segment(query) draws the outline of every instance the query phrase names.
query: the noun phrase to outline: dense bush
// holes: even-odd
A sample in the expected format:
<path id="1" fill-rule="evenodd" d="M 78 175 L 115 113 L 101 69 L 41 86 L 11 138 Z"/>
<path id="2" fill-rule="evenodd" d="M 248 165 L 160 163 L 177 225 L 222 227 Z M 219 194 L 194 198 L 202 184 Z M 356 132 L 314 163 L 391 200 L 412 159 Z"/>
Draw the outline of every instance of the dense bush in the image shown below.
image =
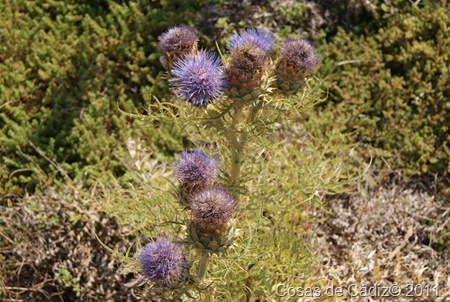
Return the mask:
<path id="1" fill-rule="evenodd" d="M 2 25 L 0 32 L 0 152 L 2 159 L 0 165 L 0 195 L 12 197 L 37 187 L 45 187 L 56 178 L 70 178 L 75 183 L 89 183 L 90 179 L 99 177 L 106 171 L 116 176 L 122 175 L 124 171 L 121 155 L 127 139 L 138 135 L 146 140 L 148 144 L 154 144 L 156 153 L 167 154 L 181 149 L 180 140 L 174 140 L 177 134 L 172 130 L 144 128 L 119 111 L 135 112 L 151 101 L 153 95 L 161 97 L 167 93 L 167 87 L 161 84 L 162 69 L 156 47 L 157 36 L 174 22 L 197 19 L 197 1 L 162 2 L 154 1 L 92 1 L 20 1 L 0 2 L 0 21 Z"/>
<path id="2" fill-rule="evenodd" d="M 450 106 L 449 97 L 450 93 L 449 70 L 450 44 L 448 7 L 429 6 L 421 8 L 411 5 L 391 16 L 386 25 L 378 28 L 371 34 L 370 29 L 364 34 L 358 34 L 340 29 L 334 38 L 323 47 L 325 68 L 329 75 L 330 96 L 328 106 L 323 110 L 325 115 L 336 117 L 330 127 L 339 127 L 346 132 L 352 132 L 356 141 L 379 149 L 394 168 L 404 168 L 407 174 L 444 173 L 449 170 L 450 146 Z"/>

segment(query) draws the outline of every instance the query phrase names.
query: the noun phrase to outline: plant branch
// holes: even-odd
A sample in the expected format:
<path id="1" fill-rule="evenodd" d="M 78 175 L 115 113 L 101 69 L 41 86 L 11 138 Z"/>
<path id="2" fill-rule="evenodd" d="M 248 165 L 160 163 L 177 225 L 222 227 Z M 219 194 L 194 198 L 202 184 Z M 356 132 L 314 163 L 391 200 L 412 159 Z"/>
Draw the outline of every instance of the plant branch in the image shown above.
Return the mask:
<path id="1" fill-rule="evenodd" d="M 231 159 L 230 176 L 232 183 L 238 180 L 240 176 L 241 160 L 243 148 L 243 142 L 238 139 L 238 131 L 237 126 L 241 121 L 243 116 L 242 111 L 242 106 L 236 105 L 234 109 L 234 113 L 229 130 L 229 137 L 231 153 Z"/>
<path id="2" fill-rule="evenodd" d="M 197 278 L 198 280 L 198 282 L 200 282 L 205 278 L 209 261 L 209 251 L 204 250 L 202 253 L 202 257 L 201 257 L 199 270 Z"/>

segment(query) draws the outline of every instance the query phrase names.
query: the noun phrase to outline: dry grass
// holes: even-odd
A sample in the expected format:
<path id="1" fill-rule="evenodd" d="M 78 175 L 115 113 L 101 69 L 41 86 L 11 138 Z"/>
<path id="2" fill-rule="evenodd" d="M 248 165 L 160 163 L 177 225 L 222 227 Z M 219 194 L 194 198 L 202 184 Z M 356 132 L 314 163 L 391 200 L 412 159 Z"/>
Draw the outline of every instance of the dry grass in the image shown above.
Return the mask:
<path id="1" fill-rule="evenodd" d="M 117 258 L 102 247 L 96 237 L 109 246 L 122 251 L 131 244 L 124 234 L 124 230 L 110 216 L 97 212 L 87 204 L 79 201 L 68 202 L 67 199 L 49 193 L 41 196 L 25 198 L 22 202 L 7 206 L 1 204 L 0 231 L 1 240 L 0 249 L 0 301 L 133 301 L 137 300 L 125 283 L 131 280 L 132 275 L 121 274 L 118 270 L 120 264 Z"/>
<path id="2" fill-rule="evenodd" d="M 323 266 L 320 270 L 321 283 L 342 287 L 346 293 L 350 285 L 355 284 L 353 289 L 360 289 L 364 285 L 371 286 L 377 284 L 388 287 L 397 283 L 402 291 L 401 297 L 379 297 L 354 298 L 347 296 L 342 300 L 350 301 L 450 301 L 450 253 L 448 227 L 450 212 L 450 205 L 425 193 L 393 186 L 388 188 L 381 188 L 371 196 L 358 196 L 329 200 L 329 207 L 332 212 L 328 219 L 313 230 L 317 237 L 319 249 L 323 256 Z M 411 284 L 425 284 L 423 295 L 415 294 L 408 297 L 404 295 Z"/>
<path id="3" fill-rule="evenodd" d="M 311 228 L 311 234 L 316 239 L 323 262 L 319 270 L 317 284 L 323 287 L 331 285 L 344 288 L 344 296 L 336 299 L 346 301 L 450 301 L 450 248 L 448 244 L 448 226 L 450 214 L 449 204 L 435 198 L 429 194 L 393 186 L 388 188 L 382 188 L 370 196 L 358 196 L 329 200 L 330 213 L 317 212 L 316 217 L 326 221 Z M 95 237 L 96 233 L 104 243 L 120 252 L 131 245 L 122 228 L 109 216 L 84 207 L 82 202 L 69 202 L 57 196 L 45 194 L 41 197 L 25 198 L 24 202 L 7 207 L 2 205 L 2 216 L 0 220 L 1 242 L 0 249 L 2 260 L 0 264 L 1 289 L 0 300 L 5 301 L 138 301 L 126 283 L 133 283 L 133 274 L 125 275 L 117 271 L 120 261 L 103 248 Z M 419 297 L 382 297 L 372 296 L 364 298 L 346 296 L 348 287 L 354 283 L 354 289 L 360 289 L 364 285 L 390 286 L 396 282 L 404 292 L 409 284 L 428 284 L 429 290 Z M 323 296 L 312 300 L 330 301 L 331 297 Z M 439 297 L 436 297 L 436 286 L 439 286 Z"/>

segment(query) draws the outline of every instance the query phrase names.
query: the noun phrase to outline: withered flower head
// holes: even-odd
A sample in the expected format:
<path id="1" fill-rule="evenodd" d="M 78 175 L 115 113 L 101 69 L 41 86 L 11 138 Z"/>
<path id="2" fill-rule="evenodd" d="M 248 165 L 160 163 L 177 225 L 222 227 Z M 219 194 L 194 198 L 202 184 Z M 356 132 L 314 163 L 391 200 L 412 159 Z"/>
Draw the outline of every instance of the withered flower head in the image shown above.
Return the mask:
<path id="1" fill-rule="evenodd" d="M 160 38 L 158 43 L 158 47 L 163 51 L 168 53 L 175 52 L 181 52 L 193 49 L 198 40 L 198 36 L 195 30 L 185 25 L 182 25 L 171 28 L 162 34 Z"/>
<path id="2" fill-rule="evenodd" d="M 217 186 L 213 186 L 205 189 L 192 196 L 191 203 L 193 222 L 197 229 L 203 232 L 214 232 L 215 230 L 222 231 L 227 225 L 230 220 L 236 213 L 238 206 L 235 198 L 225 189 Z"/>
<path id="3" fill-rule="evenodd" d="M 282 58 L 299 68 L 311 69 L 315 68 L 318 63 L 318 59 L 314 52 L 315 48 L 313 47 L 311 43 L 303 39 L 295 40 L 288 38 L 285 43 L 282 49 L 281 54 Z"/>
<path id="4" fill-rule="evenodd" d="M 243 72 L 250 72 L 261 69 L 266 63 L 270 53 L 274 39 L 267 33 L 253 29 L 249 29 L 240 34 L 232 35 L 230 42 L 227 46 L 230 53 L 230 68 L 236 68 Z"/>

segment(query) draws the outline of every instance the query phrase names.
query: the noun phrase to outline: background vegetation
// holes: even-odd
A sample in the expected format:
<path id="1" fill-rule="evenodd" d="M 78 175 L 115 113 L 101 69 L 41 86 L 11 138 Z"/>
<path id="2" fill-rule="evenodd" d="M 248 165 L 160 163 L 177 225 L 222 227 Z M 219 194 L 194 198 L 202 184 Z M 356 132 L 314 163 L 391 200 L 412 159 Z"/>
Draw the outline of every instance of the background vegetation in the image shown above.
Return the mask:
<path id="1" fill-rule="evenodd" d="M 164 209 L 162 216 L 145 218 L 139 210 L 144 200 L 166 200 L 160 190 L 170 190 L 170 163 L 177 152 L 198 144 L 211 149 L 210 140 L 192 135 L 196 130 L 163 118 L 165 114 L 153 112 L 153 119 L 141 119 L 156 99 L 171 100 L 156 44 L 158 36 L 170 26 L 185 23 L 198 29 L 203 44 L 214 50 L 216 40 L 222 49 L 231 34 L 248 27 L 261 27 L 270 30 L 279 40 L 288 36 L 309 38 L 318 48 L 321 59 L 314 91 L 327 91 L 327 99 L 317 106 L 304 109 L 301 115 L 293 116 L 294 124 L 281 124 L 267 137 L 280 144 L 287 135 L 286 146 L 269 151 L 276 166 L 266 166 L 255 157 L 247 159 L 252 173 L 269 176 L 254 180 L 252 188 L 267 188 L 267 182 L 273 183 L 283 167 L 299 167 L 287 175 L 287 185 L 299 180 L 299 185 L 272 192 L 265 220 L 279 211 L 272 204 L 283 194 L 302 193 L 296 196 L 301 200 L 320 192 L 312 204 L 319 207 L 325 195 L 350 190 L 349 180 L 360 174 L 370 160 L 376 163 L 376 176 L 399 170 L 406 177 L 439 177 L 435 186 L 445 191 L 450 165 L 450 100 L 449 62 L 450 52 L 449 5 L 446 1 L 349 1 L 271 1 L 256 3 L 248 1 L 36 1 L 17 0 L 0 2 L 0 157 L 0 197 L 5 213 L 18 205 L 22 209 L 32 208 L 33 215 L 22 215 L 42 222 L 37 229 L 43 237 L 66 224 L 38 214 L 44 206 L 33 207 L 29 200 L 31 194 L 42 203 L 55 194 L 87 210 L 100 209 L 112 214 L 130 228 L 123 236 L 129 239 L 142 232 L 156 232 L 153 227 L 175 213 L 176 209 Z M 18 244 L 34 244 L 31 236 L 15 237 L 26 231 L 19 228 L 12 232 L 9 224 L 17 224 L 6 219 L 0 224 L 3 265 L 2 285 L 8 286 L 20 277 L 12 268 L 25 258 L 14 252 Z M 46 272 L 55 279 L 55 289 L 86 288 L 82 277 L 74 280 L 54 273 L 50 259 L 35 264 L 37 271 Z M 287 217 L 292 200 L 285 200 L 282 218 L 284 229 L 299 235 L 310 218 Z M 234 264 L 224 261 L 217 273 Z M 265 268 L 273 274 L 285 268 Z M 298 270 L 304 269 L 310 262 L 300 262 Z M 68 250 L 59 259 L 71 259 Z M 252 282 L 263 282 L 267 276 L 260 276 Z M 88 290 L 77 294 L 90 299 Z M 52 206 L 56 218 L 60 208 Z M 267 238 L 256 238 L 256 242 L 267 242 Z M 43 281 L 37 276 L 29 284 Z M 306 205 L 298 208 L 298 214 L 305 211 Z M 306 247 L 300 258 L 310 254 Z M 323 94 L 313 94 L 317 98 L 323 98 Z M 258 288 L 270 288 L 270 283 Z M 253 293 L 264 296 L 267 292 Z"/>

